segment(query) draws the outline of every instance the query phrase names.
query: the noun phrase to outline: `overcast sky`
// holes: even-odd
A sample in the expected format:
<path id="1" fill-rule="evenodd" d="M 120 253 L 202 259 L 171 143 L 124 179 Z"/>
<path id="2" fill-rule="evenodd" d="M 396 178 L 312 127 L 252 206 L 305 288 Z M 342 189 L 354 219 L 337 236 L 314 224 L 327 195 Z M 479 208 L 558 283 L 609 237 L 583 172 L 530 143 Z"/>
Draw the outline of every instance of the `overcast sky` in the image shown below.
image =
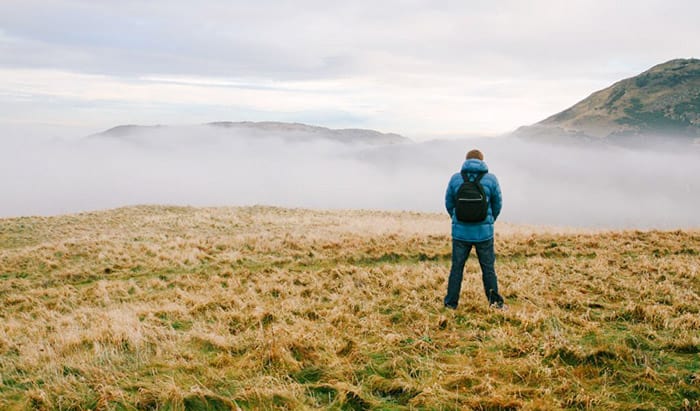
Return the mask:
<path id="1" fill-rule="evenodd" d="M 609 1 L 546 0 L 524 1 L 292 1 L 170 0 L 166 1 L 98 0 L 0 0 L 0 131 L 33 126 L 95 132 L 120 124 L 191 124 L 215 121 L 270 120 L 303 122 L 336 128 L 358 127 L 398 133 L 419 139 L 454 134 L 499 134 L 539 120 L 564 109 L 598 89 L 672 58 L 698 57 L 700 2 L 659 0 Z"/>

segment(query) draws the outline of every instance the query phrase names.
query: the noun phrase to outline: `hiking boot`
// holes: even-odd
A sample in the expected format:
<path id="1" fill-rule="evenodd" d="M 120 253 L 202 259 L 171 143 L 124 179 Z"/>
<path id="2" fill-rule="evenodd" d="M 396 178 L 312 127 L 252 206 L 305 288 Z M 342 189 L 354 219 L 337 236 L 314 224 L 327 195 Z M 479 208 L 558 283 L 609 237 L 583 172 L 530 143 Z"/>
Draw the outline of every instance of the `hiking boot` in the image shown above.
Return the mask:
<path id="1" fill-rule="evenodd" d="M 510 308 L 505 303 L 501 302 L 494 302 L 496 303 L 492 303 L 490 306 L 491 309 L 496 310 L 506 311 Z"/>

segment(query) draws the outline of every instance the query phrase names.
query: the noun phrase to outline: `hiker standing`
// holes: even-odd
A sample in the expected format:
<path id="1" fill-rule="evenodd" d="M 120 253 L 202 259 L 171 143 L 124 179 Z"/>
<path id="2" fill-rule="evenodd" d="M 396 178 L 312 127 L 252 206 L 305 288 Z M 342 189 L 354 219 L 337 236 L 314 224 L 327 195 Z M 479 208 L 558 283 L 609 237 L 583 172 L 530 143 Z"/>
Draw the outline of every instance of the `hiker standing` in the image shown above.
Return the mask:
<path id="1" fill-rule="evenodd" d="M 464 268 L 472 247 L 475 247 L 481 269 L 484 288 L 490 307 L 505 309 L 504 300 L 498 292 L 497 278 L 494 266 L 495 261 L 494 240 L 494 223 L 501 212 L 502 200 L 500 187 L 496 176 L 489 172 L 482 153 L 478 150 L 471 150 L 467 154 L 460 173 L 456 173 L 450 178 L 445 197 L 445 206 L 452 219 L 452 260 L 446 296 L 444 300 L 445 307 L 456 309 L 458 305 Z"/>

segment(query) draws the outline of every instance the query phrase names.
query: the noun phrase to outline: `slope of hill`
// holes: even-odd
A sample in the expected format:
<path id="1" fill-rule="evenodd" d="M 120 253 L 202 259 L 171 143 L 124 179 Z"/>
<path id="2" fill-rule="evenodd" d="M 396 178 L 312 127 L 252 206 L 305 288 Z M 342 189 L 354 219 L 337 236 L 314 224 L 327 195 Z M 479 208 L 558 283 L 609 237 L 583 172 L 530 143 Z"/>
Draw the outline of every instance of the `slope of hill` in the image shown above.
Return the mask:
<path id="1" fill-rule="evenodd" d="M 163 125 L 149 126 L 127 125 L 117 126 L 103 132 L 92 135 L 90 139 L 109 138 L 139 143 L 149 139 L 157 138 L 166 140 L 187 139 L 193 139 L 200 142 L 208 137 L 219 138 L 278 138 L 289 141 L 330 141 L 350 144 L 381 145 L 404 143 L 411 140 L 397 134 L 391 133 L 382 133 L 374 130 L 360 129 L 332 129 L 298 123 L 270 122 L 214 122 L 196 126 L 167 126 Z"/>
<path id="2" fill-rule="evenodd" d="M 438 214 L 343 211 L 312 211 L 257 207 L 202 209 L 167 207 L 134 207 L 110 211 L 45 218 L 0 219 L 0 409 L 8 409 L 466 409 L 700 409 L 700 280 L 699 271 L 700 232 L 560 232 L 500 225 L 496 241 L 500 286 L 511 310 L 494 312 L 487 309 L 475 257 L 468 264 L 459 310 L 445 312 L 441 307 L 450 257 L 449 220 Z"/>
<path id="3" fill-rule="evenodd" d="M 593 140 L 598 139 L 635 141 L 640 136 L 653 136 L 676 137 L 689 141 L 700 138 L 700 59 L 677 59 L 656 66 L 634 77 L 620 81 L 605 89 L 598 91 L 575 105 L 534 125 L 517 129 L 516 135 L 528 137 L 553 138 L 564 136 Z"/>

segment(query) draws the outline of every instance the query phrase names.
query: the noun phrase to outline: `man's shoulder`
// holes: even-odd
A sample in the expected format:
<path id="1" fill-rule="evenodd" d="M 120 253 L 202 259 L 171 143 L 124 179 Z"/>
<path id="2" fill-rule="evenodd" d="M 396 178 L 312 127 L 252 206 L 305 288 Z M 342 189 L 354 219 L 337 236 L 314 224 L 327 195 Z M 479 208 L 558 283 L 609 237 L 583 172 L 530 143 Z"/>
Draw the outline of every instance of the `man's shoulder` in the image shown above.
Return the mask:
<path id="1" fill-rule="evenodd" d="M 499 190 L 500 190 L 500 186 L 499 182 L 497 178 L 494 174 L 490 173 L 486 173 L 482 178 L 481 181 L 482 185 L 489 187 L 490 189 Z"/>
<path id="2" fill-rule="evenodd" d="M 498 179 L 495 174 L 491 173 L 492 172 L 486 172 L 482 178 L 482 182 L 484 180 L 492 180 L 497 183 L 498 183 Z"/>

